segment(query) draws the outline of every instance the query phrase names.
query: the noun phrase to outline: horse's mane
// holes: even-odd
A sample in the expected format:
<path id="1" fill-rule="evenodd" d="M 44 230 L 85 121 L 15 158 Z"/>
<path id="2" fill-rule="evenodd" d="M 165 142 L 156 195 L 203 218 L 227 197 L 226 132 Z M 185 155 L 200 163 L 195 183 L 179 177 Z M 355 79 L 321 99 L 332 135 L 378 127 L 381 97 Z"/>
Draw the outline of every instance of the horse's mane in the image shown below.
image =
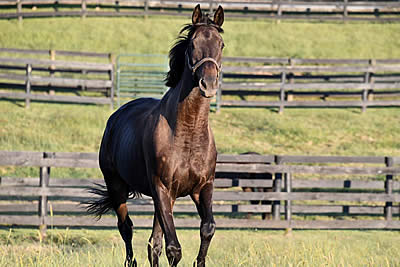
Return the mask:
<path id="1" fill-rule="evenodd" d="M 177 40 L 174 45 L 169 52 L 169 65 L 170 69 L 166 76 L 165 81 L 165 85 L 172 88 L 176 86 L 179 82 L 184 71 L 185 63 L 185 58 L 186 50 L 194 33 L 198 27 L 203 26 L 211 26 L 217 29 L 221 34 L 223 31 L 223 29 L 214 23 L 208 16 L 207 13 L 202 19 L 201 23 L 193 24 L 185 24 L 179 33 Z"/>

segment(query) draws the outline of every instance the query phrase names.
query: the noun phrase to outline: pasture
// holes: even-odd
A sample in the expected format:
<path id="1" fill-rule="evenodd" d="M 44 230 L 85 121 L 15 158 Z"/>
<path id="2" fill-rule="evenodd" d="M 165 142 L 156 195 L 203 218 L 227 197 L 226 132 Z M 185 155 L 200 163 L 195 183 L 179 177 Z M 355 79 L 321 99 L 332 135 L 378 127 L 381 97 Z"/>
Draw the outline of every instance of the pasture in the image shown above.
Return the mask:
<path id="1" fill-rule="evenodd" d="M 400 154 L 400 145 L 398 141 L 400 129 L 400 113 L 398 109 L 370 109 L 363 115 L 359 109 L 287 109 L 284 115 L 280 115 L 273 109 L 223 108 L 220 114 L 211 113 L 210 120 L 219 153 L 236 154 L 248 151 L 253 151 L 264 154 L 314 155 L 373 156 L 392 155 L 396 156 Z M 111 112 L 108 106 L 60 104 L 52 104 L 33 102 L 29 111 L 22 107 L 24 101 L 1 101 L 0 119 L 2 126 L 0 132 L 0 150 L 20 151 L 97 152 L 106 121 Z M 96 170 L 78 169 L 58 169 L 52 171 L 52 177 L 101 177 L 100 172 Z M 1 176 L 37 177 L 37 169 L 29 168 L 1 167 L 0 172 Z"/>
<path id="2" fill-rule="evenodd" d="M 227 17 L 223 27 L 225 32 L 223 36 L 226 45 L 223 56 L 281 57 L 310 58 L 400 58 L 400 23 L 345 23 L 282 22 L 278 24 L 270 21 L 256 20 L 232 20 Z M 188 18 L 150 17 L 145 20 L 141 18 L 87 18 L 83 20 L 79 18 L 58 18 L 26 19 L 20 26 L 17 20 L 0 20 L 0 47 L 15 48 L 68 50 L 100 52 L 119 54 L 124 53 L 135 53 L 162 54 L 166 55 L 173 44 L 183 24 L 188 23 Z"/>
<path id="3" fill-rule="evenodd" d="M 400 252 L 399 237 L 399 232 L 375 231 L 296 231 L 285 235 L 284 231 L 228 230 L 218 230 L 211 244 L 207 260 L 209 266 L 339 266 L 398 266 L 400 262 L 398 256 Z M 47 238 L 43 240 L 39 239 L 38 231 L 33 229 L 0 229 L 0 266 L 121 266 L 125 251 L 124 244 L 116 230 L 77 230 L 73 229 L 57 230 L 49 230 Z M 183 258 L 180 266 L 192 266 L 196 256 L 200 238 L 197 230 L 178 230 L 178 235 L 183 248 Z M 134 232 L 133 246 L 135 255 L 138 261 L 138 266 L 147 266 L 147 241 L 151 231 L 139 229 Z M 166 256 L 162 256 L 161 266 L 167 266 Z"/>
<path id="4" fill-rule="evenodd" d="M 363 156 L 400 155 L 400 109 L 370 109 L 363 115 L 359 109 L 286 109 L 284 115 L 279 115 L 276 109 L 223 108 L 220 114 L 211 113 L 210 120 L 216 139 L 217 148 L 220 153 L 238 153 L 253 151 L 264 154 L 317 155 L 350 155 Z M 295 231 L 287 235 L 282 231 L 228 230 L 218 229 L 210 247 L 208 262 L 210 266 L 399 266 L 400 236 L 398 231 Z M 239 20 L 231 21 L 227 18 L 224 37 L 226 45 L 224 56 L 243 56 L 325 58 L 400 58 L 400 24 L 392 23 L 379 24 L 371 23 L 325 23 L 283 22 L 279 24 L 257 20 Z M 20 26 L 16 20 L 0 21 L 0 47 L 51 49 L 122 53 L 157 53 L 166 54 L 173 43 L 182 24 L 187 23 L 188 19 L 151 17 L 145 20 L 141 18 L 63 18 L 25 19 Z M 111 112 L 108 106 L 53 104 L 33 102 L 29 110 L 23 109 L 23 101 L 0 100 L 0 150 L 8 150 L 97 152 L 106 121 Z M 113 266 L 122 265 L 125 251 L 117 229 L 49 229 L 46 239 L 41 239 L 38 230 L 2 227 L 0 231 L 0 266 Z M 182 266 L 191 266 L 196 256 L 199 242 L 199 230 L 177 230 L 183 249 Z M 139 229 L 134 232 L 133 245 L 139 266 L 147 266 L 146 250 L 150 229 Z M 75 169 L 55 169 L 51 177 L 101 177 L 99 170 Z M 0 167 L 0 176 L 31 177 L 37 176 L 37 168 Z M 166 257 L 162 256 L 162 265 L 167 266 Z"/>

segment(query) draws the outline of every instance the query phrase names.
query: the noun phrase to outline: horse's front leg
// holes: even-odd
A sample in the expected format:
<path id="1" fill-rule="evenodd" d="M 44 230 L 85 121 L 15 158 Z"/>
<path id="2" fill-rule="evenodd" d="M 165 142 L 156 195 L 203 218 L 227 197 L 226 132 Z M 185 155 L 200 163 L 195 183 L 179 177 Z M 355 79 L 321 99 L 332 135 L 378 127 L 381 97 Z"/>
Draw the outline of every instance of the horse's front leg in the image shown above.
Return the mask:
<path id="1" fill-rule="evenodd" d="M 158 217 L 159 222 L 165 236 L 166 249 L 166 253 L 170 266 L 176 266 L 182 257 L 181 246 L 177 238 L 175 227 L 173 219 L 173 213 L 172 211 L 175 199 L 170 196 L 169 192 L 165 186 L 161 183 L 160 185 L 156 185 L 156 195 L 157 196 L 153 197 L 156 214 Z"/>
<path id="2" fill-rule="evenodd" d="M 162 252 L 162 241 L 163 235 L 162 228 L 161 228 L 157 214 L 155 212 L 153 222 L 153 228 L 152 233 L 149 240 L 148 247 L 148 259 L 151 267 L 158 267 L 159 265 L 159 258 Z"/>
<path id="3" fill-rule="evenodd" d="M 199 194 L 191 196 L 195 203 L 198 210 L 199 216 L 200 214 L 201 220 L 200 231 L 201 243 L 199 251 L 197 258 L 197 267 L 205 266 L 205 260 L 210 243 L 213 236 L 216 228 L 216 224 L 213 217 L 212 206 L 213 183 L 211 182 L 203 187 Z"/>

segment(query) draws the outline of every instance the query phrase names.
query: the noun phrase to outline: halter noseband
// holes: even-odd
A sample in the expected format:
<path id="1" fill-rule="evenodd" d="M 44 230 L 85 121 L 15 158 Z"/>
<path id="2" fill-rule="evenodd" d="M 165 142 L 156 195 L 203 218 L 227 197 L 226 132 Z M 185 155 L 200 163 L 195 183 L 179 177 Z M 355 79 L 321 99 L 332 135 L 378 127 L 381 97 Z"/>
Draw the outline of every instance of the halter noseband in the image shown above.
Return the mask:
<path id="1" fill-rule="evenodd" d="M 189 69 L 192 71 L 192 75 L 194 75 L 197 69 L 203 64 L 208 61 L 209 62 L 213 62 L 217 69 L 217 75 L 218 77 L 221 70 L 221 66 L 218 63 L 214 58 L 208 57 L 204 58 L 197 62 L 193 65 L 190 62 L 189 57 L 188 50 L 186 50 L 186 56 Z"/>

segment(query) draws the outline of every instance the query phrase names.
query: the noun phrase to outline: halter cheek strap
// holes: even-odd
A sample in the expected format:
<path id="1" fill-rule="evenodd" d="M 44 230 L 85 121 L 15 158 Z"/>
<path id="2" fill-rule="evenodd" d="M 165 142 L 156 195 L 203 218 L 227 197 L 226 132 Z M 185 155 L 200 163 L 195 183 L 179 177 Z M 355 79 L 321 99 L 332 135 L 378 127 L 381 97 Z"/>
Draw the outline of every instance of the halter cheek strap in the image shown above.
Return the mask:
<path id="1" fill-rule="evenodd" d="M 213 62 L 217 69 L 217 71 L 218 77 L 221 70 L 221 67 L 216 60 L 210 57 L 208 57 L 204 58 L 197 62 L 193 66 L 190 62 L 188 53 L 186 50 L 186 56 L 189 69 L 192 71 L 192 75 L 194 75 L 197 69 L 203 64 L 208 61 L 209 62 Z"/>

